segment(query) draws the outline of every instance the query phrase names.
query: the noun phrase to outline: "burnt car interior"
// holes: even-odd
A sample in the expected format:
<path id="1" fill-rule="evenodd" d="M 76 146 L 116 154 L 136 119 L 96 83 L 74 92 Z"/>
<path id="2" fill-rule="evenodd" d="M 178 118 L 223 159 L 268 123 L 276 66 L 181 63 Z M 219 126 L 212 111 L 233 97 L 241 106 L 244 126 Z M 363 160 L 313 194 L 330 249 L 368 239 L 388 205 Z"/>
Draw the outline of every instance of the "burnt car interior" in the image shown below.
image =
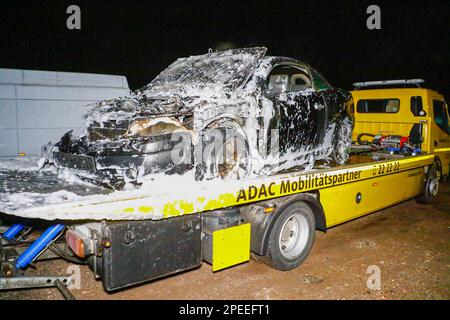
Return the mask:
<path id="1" fill-rule="evenodd" d="M 289 65 L 278 65 L 273 68 L 268 77 L 267 82 L 268 91 L 268 95 L 278 95 L 283 93 L 304 91 L 304 90 L 312 88 L 312 83 L 307 73 L 299 68 Z"/>

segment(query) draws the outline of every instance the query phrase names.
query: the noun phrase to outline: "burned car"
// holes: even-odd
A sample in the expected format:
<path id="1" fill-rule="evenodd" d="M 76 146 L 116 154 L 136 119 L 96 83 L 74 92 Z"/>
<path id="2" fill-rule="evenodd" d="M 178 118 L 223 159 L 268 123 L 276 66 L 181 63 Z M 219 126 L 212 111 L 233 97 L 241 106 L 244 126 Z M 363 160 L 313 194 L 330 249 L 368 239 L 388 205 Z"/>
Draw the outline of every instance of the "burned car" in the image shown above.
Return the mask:
<path id="1" fill-rule="evenodd" d="M 49 145 L 43 147 L 47 160 L 62 168 L 74 169 L 80 176 L 98 181 L 103 184 L 119 190 L 127 181 L 138 182 L 140 178 L 156 173 L 181 173 L 194 169 L 196 179 L 225 178 L 241 179 L 253 175 L 267 175 L 300 166 L 311 166 L 316 160 L 329 159 L 342 163 L 346 160 L 351 143 L 352 117 L 352 100 L 349 93 L 331 86 L 318 72 L 308 65 L 292 58 L 267 56 L 265 47 L 226 50 L 178 59 L 163 71 L 150 83 L 127 97 L 104 101 L 90 108 L 84 133 L 77 136 L 68 131 L 55 146 Z"/>

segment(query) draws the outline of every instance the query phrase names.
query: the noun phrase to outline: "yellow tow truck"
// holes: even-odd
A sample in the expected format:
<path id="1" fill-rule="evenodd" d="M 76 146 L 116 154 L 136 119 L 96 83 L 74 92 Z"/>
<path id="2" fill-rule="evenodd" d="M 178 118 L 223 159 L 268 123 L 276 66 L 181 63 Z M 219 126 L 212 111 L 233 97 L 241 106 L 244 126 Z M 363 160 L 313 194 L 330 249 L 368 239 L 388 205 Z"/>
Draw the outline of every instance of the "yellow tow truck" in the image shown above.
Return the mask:
<path id="1" fill-rule="evenodd" d="M 58 235 L 65 235 L 47 246 L 59 246 L 59 251 L 54 248 L 57 255 L 77 261 L 85 261 L 102 281 L 106 291 L 112 291 L 200 266 L 203 260 L 213 265 L 211 270 L 216 271 L 248 261 L 252 252 L 255 258 L 278 270 L 289 270 L 298 266 L 306 259 L 314 243 L 315 230 L 325 231 L 334 226 L 412 198 L 428 204 L 437 198 L 439 187 L 439 180 L 449 175 L 450 147 L 447 106 L 442 96 L 434 91 L 417 87 L 420 80 L 404 80 L 369 83 L 358 83 L 353 93 L 355 120 L 353 153 L 346 165 L 319 163 L 311 170 L 299 169 L 271 176 L 246 179 L 242 181 L 206 181 L 189 184 L 183 182 L 182 191 L 173 184 L 166 188 L 162 186 L 151 191 L 141 190 L 83 197 L 61 203 L 44 204 L 4 213 L 29 219 L 58 220 L 43 233 L 50 239 L 58 239 Z M 13 288 L 25 257 L 38 261 L 42 256 L 30 256 L 30 248 L 23 245 L 12 254 L 10 244 L 0 263 L 2 270 L 9 270 L 8 276 L 0 275 L 0 288 Z M 25 227 L 12 236 L 9 230 L 3 234 L 11 235 L 4 242 L 19 240 Z M 415 88 L 397 88 L 406 85 Z"/>

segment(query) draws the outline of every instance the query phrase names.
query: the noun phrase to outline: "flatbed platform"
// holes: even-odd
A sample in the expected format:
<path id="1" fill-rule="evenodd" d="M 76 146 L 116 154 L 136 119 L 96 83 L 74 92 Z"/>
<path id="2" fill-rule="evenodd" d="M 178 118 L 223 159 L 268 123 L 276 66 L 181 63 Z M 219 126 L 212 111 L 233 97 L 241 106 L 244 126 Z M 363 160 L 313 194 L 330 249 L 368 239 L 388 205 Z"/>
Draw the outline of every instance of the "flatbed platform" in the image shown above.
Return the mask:
<path id="1" fill-rule="evenodd" d="M 103 193 L 102 189 L 92 189 L 75 181 L 64 182 L 65 177 L 50 169 L 43 171 L 16 169 L 3 170 L 7 188 L 16 188 L 14 193 L 0 194 L 0 210 L 8 215 L 59 221 L 50 225 L 20 256 L 14 255 L 0 262 L 0 269 L 20 272 L 61 235 L 65 233 L 65 243 L 74 255 L 87 262 L 95 274 L 102 280 L 105 290 L 110 292 L 167 275 L 197 267 L 204 261 L 211 263 L 213 272 L 248 261 L 251 252 L 258 257 L 263 257 L 268 265 L 279 270 L 291 270 L 300 264 L 311 250 L 316 230 L 323 230 L 414 197 L 428 196 L 435 197 L 439 181 L 436 172 L 435 154 L 428 154 L 372 161 L 371 156 L 359 154 L 352 157 L 346 165 L 329 166 L 320 162 L 311 170 L 300 169 L 276 175 L 239 180 L 221 180 L 195 181 L 193 171 L 180 175 L 156 175 L 137 189 Z M 2 235 L 8 240 L 18 229 L 20 234 L 25 234 L 35 225 L 31 219 L 23 231 L 24 225 L 15 223 Z M 32 186 L 39 188 L 40 183 L 48 183 L 49 187 L 40 189 L 41 193 L 33 192 Z M 62 258 L 72 260 L 68 253 L 56 251 Z M 29 184 L 29 191 L 17 192 L 23 184 Z M 296 254 L 294 261 L 291 254 Z"/>
<path id="2" fill-rule="evenodd" d="M 98 187 L 94 185 L 88 184 L 76 179 L 71 179 L 67 176 L 63 176 L 57 172 L 56 168 L 46 168 L 40 171 L 37 166 L 38 158 L 19 158 L 17 159 L 10 159 L 0 160 L 0 212 L 13 212 L 30 207 L 34 207 L 52 203 L 58 203 L 81 197 L 102 194 L 107 194 L 111 192 L 110 190 Z"/>
<path id="3" fill-rule="evenodd" d="M 404 158 L 373 161 L 369 155 L 353 155 L 348 164 L 339 166 L 328 166 L 318 163 L 314 169 L 309 171 L 299 170 L 266 177 L 249 178 L 242 181 L 195 181 L 192 174 L 165 176 L 160 174 L 137 189 L 112 192 L 106 189 L 75 182 L 71 183 L 60 177 L 55 171 L 17 170 L 0 170 L 2 181 L 0 185 L 0 212 L 28 218 L 37 218 L 47 220 L 154 220 L 241 205 L 309 191 L 317 190 L 402 172 L 426 166 L 433 163 L 434 155 L 423 154 Z"/>

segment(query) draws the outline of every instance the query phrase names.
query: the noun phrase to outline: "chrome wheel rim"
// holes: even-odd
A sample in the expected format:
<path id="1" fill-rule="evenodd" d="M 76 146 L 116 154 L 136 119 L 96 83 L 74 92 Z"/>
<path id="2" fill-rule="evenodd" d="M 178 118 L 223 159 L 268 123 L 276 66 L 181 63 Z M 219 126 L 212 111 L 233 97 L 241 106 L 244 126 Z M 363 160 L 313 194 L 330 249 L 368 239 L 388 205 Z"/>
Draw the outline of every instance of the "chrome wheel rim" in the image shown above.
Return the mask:
<path id="1" fill-rule="evenodd" d="M 309 226 L 306 219 L 303 215 L 297 213 L 290 216 L 284 223 L 281 229 L 278 242 L 280 251 L 282 255 L 286 258 L 291 259 L 296 257 L 303 251 L 306 246 L 308 238 L 309 231 Z"/>
<path id="2" fill-rule="evenodd" d="M 430 181 L 428 189 L 430 195 L 434 197 L 438 194 L 439 188 L 439 182 L 438 178 L 434 178 Z"/>

